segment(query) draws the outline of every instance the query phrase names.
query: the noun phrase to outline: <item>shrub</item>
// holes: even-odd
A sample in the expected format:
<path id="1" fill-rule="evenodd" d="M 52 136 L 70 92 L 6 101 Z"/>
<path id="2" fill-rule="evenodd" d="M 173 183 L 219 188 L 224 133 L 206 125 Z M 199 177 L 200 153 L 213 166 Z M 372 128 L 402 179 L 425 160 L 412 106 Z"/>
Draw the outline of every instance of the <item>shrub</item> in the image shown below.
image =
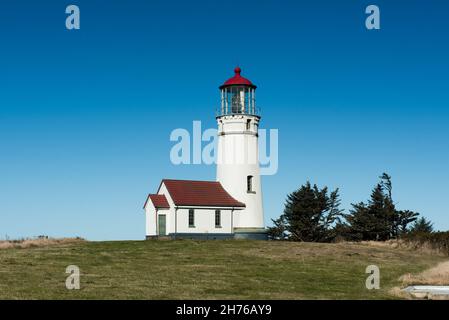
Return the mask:
<path id="1" fill-rule="evenodd" d="M 449 231 L 444 232 L 435 232 L 431 233 L 421 232 L 411 233 L 403 236 L 403 240 L 407 243 L 415 248 L 427 248 L 449 256 Z"/>

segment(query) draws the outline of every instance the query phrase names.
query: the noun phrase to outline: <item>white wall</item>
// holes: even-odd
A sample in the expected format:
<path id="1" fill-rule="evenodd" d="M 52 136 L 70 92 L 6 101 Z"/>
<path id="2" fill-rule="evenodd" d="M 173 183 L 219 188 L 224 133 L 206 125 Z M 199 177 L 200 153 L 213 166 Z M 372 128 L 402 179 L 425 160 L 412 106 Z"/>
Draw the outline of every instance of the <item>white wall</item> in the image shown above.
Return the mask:
<path id="1" fill-rule="evenodd" d="M 176 233 L 233 233 L 232 223 L 231 220 L 232 210 L 230 209 L 216 208 L 221 210 L 221 228 L 215 228 L 215 209 L 210 209 L 194 208 L 195 212 L 195 227 L 190 229 L 188 222 L 189 208 L 181 208 L 177 210 L 176 219 L 175 218 L 175 205 L 165 185 L 162 184 L 157 194 L 164 194 L 170 206 L 170 209 L 157 209 L 157 215 L 166 215 L 166 235 Z M 145 207 L 146 221 L 146 236 L 154 236 L 158 235 L 156 214 L 156 209 L 150 199 Z M 234 227 L 235 225 L 235 220 L 238 215 L 240 210 L 234 210 Z M 177 223 L 177 225 L 175 229 L 175 219 Z"/>
<path id="2" fill-rule="evenodd" d="M 173 219 L 172 219 L 174 212 L 174 203 L 169 194 L 164 184 L 162 184 L 157 194 L 163 194 L 165 195 L 170 206 L 170 209 L 158 209 L 157 212 L 158 215 L 166 215 L 166 233 L 167 235 L 172 232 L 175 232 L 170 230 L 174 230 Z M 156 218 L 156 209 L 153 204 L 151 200 L 149 200 L 146 205 L 145 209 L 146 219 L 146 236 L 154 236 L 158 235 L 157 224 L 158 222 Z"/>
<path id="3" fill-rule="evenodd" d="M 215 228 L 215 209 L 199 209 L 195 208 L 194 211 L 195 221 L 194 219 L 195 224 L 194 228 L 189 227 L 189 223 L 188 219 L 189 215 L 189 209 L 178 209 L 177 214 L 177 233 L 233 233 L 231 226 L 231 214 L 232 210 L 221 210 L 221 228 Z"/>
<path id="4" fill-rule="evenodd" d="M 156 217 L 155 212 L 156 210 L 153 204 L 150 199 L 149 199 L 146 204 L 145 210 L 146 224 L 146 236 L 155 236 L 156 234 Z"/>
<path id="5" fill-rule="evenodd" d="M 245 203 L 246 207 L 244 210 L 236 213 L 234 227 L 241 228 L 264 228 L 264 214 L 263 210 L 261 181 L 259 168 L 258 131 L 259 121 L 258 117 L 245 115 L 227 115 L 217 119 L 219 125 L 218 140 L 217 169 L 217 179 L 229 194 L 239 201 Z M 254 193 L 247 193 L 247 176 L 253 176 L 253 189 Z M 251 120 L 251 127 L 247 130 L 247 121 Z"/>

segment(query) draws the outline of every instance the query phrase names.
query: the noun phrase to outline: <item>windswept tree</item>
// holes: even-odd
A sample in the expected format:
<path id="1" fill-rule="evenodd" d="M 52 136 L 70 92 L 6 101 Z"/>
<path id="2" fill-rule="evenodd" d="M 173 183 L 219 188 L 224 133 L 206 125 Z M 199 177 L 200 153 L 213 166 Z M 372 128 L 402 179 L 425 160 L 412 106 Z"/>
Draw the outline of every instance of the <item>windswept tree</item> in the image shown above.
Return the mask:
<path id="1" fill-rule="evenodd" d="M 335 236 L 333 228 L 335 224 L 339 221 L 342 211 L 339 207 L 340 203 L 338 189 L 329 193 L 328 188 L 319 189 L 316 185 L 312 185 L 308 182 L 297 190 L 287 196 L 284 212 L 281 218 L 284 222 L 286 227 L 286 232 L 290 240 L 296 241 L 319 242 L 327 242 L 332 240 Z"/>
<path id="2" fill-rule="evenodd" d="M 411 223 L 415 222 L 419 215 L 419 213 L 408 210 L 397 210 L 393 201 L 392 194 L 392 183 L 391 176 L 384 172 L 380 177 L 380 184 L 384 191 L 385 197 L 385 205 L 387 210 L 390 214 L 391 234 L 390 236 L 393 238 L 397 238 L 405 234 L 409 231 L 409 227 Z"/>
<path id="3" fill-rule="evenodd" d="M 354 240 L 378 240 L 382 241 L 399 237 L 408 232 L 409 225 L 416 220 L 419 214 L 408 210 L 400 211 L 396 209 L 392 196 L 392 185 L 391 176 L 385 173 L 380 176 L 380 182 L 376 185 L 371 194 L 370 200 L 366 204 L 362 202 L 357 204 L 352 204 L 352 209 L 349 214 L 345 216 L 347 223 L 346 230 L 349 237 Z"/>
<path id="4" fill-rule="evenodd" d="M 397 236 L 401 236 L 406 234 L 410 232 L 410 227 L 409 227 L 414 221 L 416 224 L 417 218 L 418 220 L 419 213 L 408 210 L 400 210 L 402 211 L 397 211 L 396 228 Z"/>
<path id="5" fill-rule="evenodd" d="M 393 186 L 391 176 L 384 172 L 379 178 L 381 179 L 372 190 L 370 198 L 367 202 L 361 202 L 354 204 L 348 214 L 344 214 L 340 208 L 339 189 L 329 193 L 328 188 L 319 189 L 316 185 L 312 185 L 308 182 L 297 190 L 287 196 L 283 215 L 278 220 L 273 220 L 274 226 L 268 230 L 270 239 L 287 239 L 295 241 L 322 242 L 327 242 L 341 239 L 358 241 L 365 240 L 373 240 L 382 241 L 399 238 L 411 232 L 428 232 L 432 230 L 432 224 L 425 219 L 417 221 L 419 214 L 409 210 L 397 210 L 393 197 Z M 411 229 L 411 223 L 415 223 Z"/>
<path id="6" fill-rule="evenodd" d="M 431 233 L 434 231 L 432 222 L 428 220 L 424 217 L 422 217 L 415 221 L 410 230 L 410 233 L 413 234 L 426 234 Z"/>
<path id="7" fill-rule="evenodd" d="M 356 240 L 386 240 L 390 238 L 392 228 L 391 217 L 395 212 L 391 210 L 390 203 L 388 203 L 384 193 L 384 190 L 381 184 L 377 184 L 371 193 L 371 197 L 367 204 L 361 202 L 357 204 L 352 204 L 352 208 L 346 218 L 351 239 Z"/>

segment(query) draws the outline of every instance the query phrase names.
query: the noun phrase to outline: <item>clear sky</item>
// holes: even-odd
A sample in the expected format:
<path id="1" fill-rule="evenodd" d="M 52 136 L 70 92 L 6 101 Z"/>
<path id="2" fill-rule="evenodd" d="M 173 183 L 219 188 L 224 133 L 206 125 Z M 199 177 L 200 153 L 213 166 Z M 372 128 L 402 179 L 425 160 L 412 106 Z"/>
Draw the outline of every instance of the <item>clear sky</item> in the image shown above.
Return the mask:
<path id="1" fill-rule="evenodd" d="M 162 178 L 215 180 L 215 167 L 203 165 L 173 166 L 169 159 L 171 131 L 177 128 L 191 129 L 193 120 L 200 120 L 206 128 L 215 128 L 215 109 L 219 102 L 218 86 L 231 76 L 236 63 L 242 67 L 242 74 L 258 85 L 257 99 L 263 110 L 262 128 L 279 129 L 279 170 L 276 175 L 263 177 L 266 222 L 280 214 L 287 194 L 307 181 L 341 189 L 342 207 L 348 210 L 351 203 L 366 200 L 379 175 L 385 171 L 393 176 L 394 196 L 398 208 L 418 211 L 433 221 L 437 229 L 449 229 L 449 210 L 447 204 L 449 193 L 449 48 L 448 1 L 411 0 L 405 1 L 321 1 L 214 1 L 75 0 L 71 1 L 7 0 L 0 3 L 0 238 L 45 235 L 57 237 L 80 236 L 93 240 L 114 239 L 142 239 L 145 235 L 143 204 L 148 193 L 155 192 Z M 365 8 L 370 4 L 379 5 L 381 12 L 381 30 L 368 31 L 365 27 Z M 81 9 L 81 30 L 65 30 L 65 7 L 76 3 Z"/>

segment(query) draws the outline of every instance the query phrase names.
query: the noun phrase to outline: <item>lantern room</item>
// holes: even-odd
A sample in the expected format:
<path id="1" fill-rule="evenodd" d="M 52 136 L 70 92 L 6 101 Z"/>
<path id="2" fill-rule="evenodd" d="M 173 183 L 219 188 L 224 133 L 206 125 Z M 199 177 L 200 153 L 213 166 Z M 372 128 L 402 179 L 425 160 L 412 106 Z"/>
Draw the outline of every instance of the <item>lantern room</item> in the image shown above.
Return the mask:
<path id="1" fill-rule="evenodd" d="M 241 76 L 241 71 L 240 67 L 236 67 L 234 71 L 235 73 L 234 77 L 230 78 L 220 87 L 221 95 L 221 107 L 219 111 L 219 116 L 237 114 L 258 115 L 256 106 L 255 91 L 257 87 L 249 80 Z"/>

